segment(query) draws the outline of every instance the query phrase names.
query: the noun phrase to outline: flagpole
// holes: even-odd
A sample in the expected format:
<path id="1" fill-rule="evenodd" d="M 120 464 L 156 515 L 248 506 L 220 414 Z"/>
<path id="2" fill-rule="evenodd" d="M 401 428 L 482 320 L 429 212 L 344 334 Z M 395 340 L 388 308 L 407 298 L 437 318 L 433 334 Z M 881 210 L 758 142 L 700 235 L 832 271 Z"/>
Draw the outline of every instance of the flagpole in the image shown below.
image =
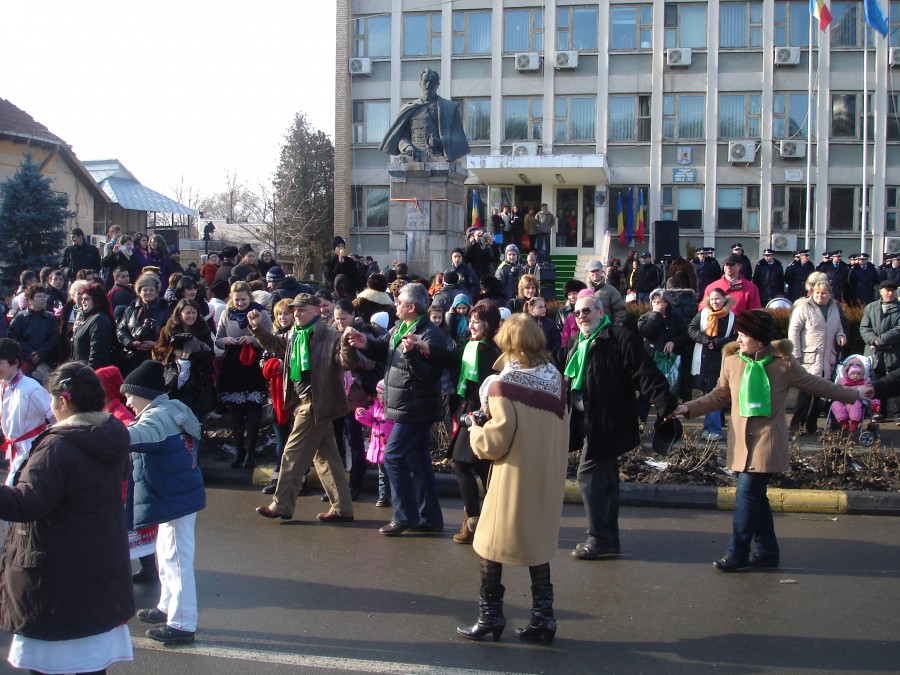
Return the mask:
<path id="1" fill-rule="evenodd" d="M 813 113 L 813 30 L 813 16 L 810 14 L 809 25 L 808 86 L 807 139 L 806 195 L 805 230 L 805 238 L 804 249 L 810 249 L 810 237 L 812 185 L 811 177 L 812 163 L 812 142 L 813 136 L 812 131 Z M 816 118 L 818 122 L 818 109 L 816 106 L 815 111 Z M 817 134 L 819 126 L 817 122 L 816 126 Z"/>
<path id="2" fill-rule="evenodd" d="M 864 21 L 864 62 L 863 85 L 863 137 L 862 160 L 862 206 L 861 229 L 861 252 L 866 253 L 867 207 L 867 166 L 868 144 L 868 34 L 869 31 L 868 26 Z"/>

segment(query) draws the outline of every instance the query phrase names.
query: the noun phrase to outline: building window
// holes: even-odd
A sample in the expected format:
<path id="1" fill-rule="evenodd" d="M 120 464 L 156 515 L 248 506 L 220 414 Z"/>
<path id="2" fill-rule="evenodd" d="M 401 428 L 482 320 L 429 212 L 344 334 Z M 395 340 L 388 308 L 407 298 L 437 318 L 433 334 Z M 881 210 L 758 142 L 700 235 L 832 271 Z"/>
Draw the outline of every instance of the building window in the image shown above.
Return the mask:
<path id="1" fill-rule="evenodd" d="M 534 51 L 543 52 L 543 9 L 539 8 L 529 9 L 506 9 L 504 16 L 504 52 L 509 53 Z"/>
<path id="2" fill-rule="evenodd" d="M 857 231 L 862 218 L 862 190 L 858 187 L 831 187 L 830 192 L 828 229 L 838 231 Z M 872 190 L 868 189 L 866 194 L 867 200 L 871 199 Z"/>
<path id="3" fill-rule="evenodd" d="M 353 139 L 354 144 L 360 145 L 381 143 L 389 127 L 390 119 L 390 104 L 386 101 L 354 101 L 352 109 Z"/>
<path id="4" fill-rule="evenodd" d="M 772 230 L 804 230 L 806 225 L 806 186 L 797 186 L 776 185 L 772 186 Z M 813 187 L 812 196 L 812 203 L 811 223 L 814 223 L 815 192 Z"/>
<path id="5" fill-rule="evenodd" d="M 487 209 L 487 186 L 467 187 L 466 190 L 465 226 L 467 228 L 475 225 L 476 218 L 483 227 L 487 230 L 488 219 L 490 214 Z"/>
<path id="6" fill-rule="evenodd" d="M 633 6 L 621 5 L 614 5 L 610 7 L 610 50 L 629 50 L 642 49 L 647 50 L 652 48 L 652 5 L 647 4 Z"/>
<path id="7" fill-rule="evenodd" d="M 900 188 L 896 187 L 886 187 L 886 201 L 885 232 L 897 232 L 898 210 L 898 198 L 900 198 Z"/>
<path id="8" fill-rule="evenodd" d="M 562 51 L 568 50 L 589 51 L 596 51 L 598 47 L 598 10 L 596 6 L 592 7 L 585 6 L 583 7 L 558 7 L 557 12 L 557 42 L 556 49 Z"/>
<path id="9" fill-rule="evenodd" d="M 542 128 L 543 118 L 541 97 L 533 98 L 508 98 L 504 100 L 504 139 L 508 141 L 525 141 L 529 140 L 538 141 L 542 140 Z"/>
<path id="10" fill-rule="evenodd" d="M 460 101 L 463 118 L 463 125 L 467 138 L 470 142 L 475 141 L 490 141 L 490 98 L 470 98 Z"/>
<path id="11" fill-rule="evenodd" d="M 748 186 L 746 187 L 717 187 L 717 220 L 716 227 L 720 230 L 744 230 L 757 233 L 759 229 L 759 214 L 760 192 L 759 186 Z"/>
<path id="12" fill-rule="evenodd" d="M 889 93 L 888 98 L 887 125 L 887 141 L 900 141 L 900 94 Z"/>
<path id="13" fill-rule="evenodd" d="M 829 27 L 831 38 L 831 47 L 857 47 L 862 45 L 861 24 L 865 25 L 859 2 L 831 2 L 831 11 L 833 19 Z M 870 45 L 872 43 L 870 34 Z"/>
<path id="14" fill-rule="evenodd" d="M 354 57 L 390 57 L 390 16 L 380 15 L 376 16 L 361 17 L 354 20 Z"/>
<path id="15" fill-rule="evenodd" d="M 352 193 L 353 228 L 358 229 L 388 229 L 389 187 L 354 187 Z"/>
<path id="16" fill-rule="evenodd" d="M 666 3 L 664 7 L 664 35 L 666 48 L 697 48 L 701 49 L 706 47 L 707 21 L 707 3 Z"/>
<path id="17" fill-rule="evenodd" d="M 559 142 L 572 141 L 592 141 L 596 139 L 595 131 L 596 109 L 596 97 L 563 97 L 557 96 L 555 100 L 554 123 L 554 140 Z"/>
<path id="18" fill-rule="evenodd" d="M 702 230 L 703 200 L 703 189 L 698 187 L 663 186 L 661 209 L 662 220 L 673 221 L 678 221 L 679 229 L 692 230 Z"/>
<path id="19" fill-rule="evenodd" d="M 491 10 L 473 11 L 453 11 L 453 55 L 462 55 L 491 54 Z"/>
<path id="20" fill-rule="evenodd" d="M 705 104 L 704 95 L 683 95 L 665 95 L 663 102 L 663 138 L 669 140 L 694 139 L 703 139 L 704 135 Z"/>
<path id="21" fill-rule="evenodd" d="M 762 26 L 763 4 L 760 0 L 749 2 L 720 2 L 720 48 L 735 48 L 758 47 L 762 46 Z"/>
<path id="22" fill-rule="evenodd" d="M 608 99 L 609 105 L 609 129 L 608 136 L 610 141 L 650 141 L 651 118 L 650 107 L 650 95 L 643 96 L 612 96 Z"/>
<path id="23" fill-rule="evenodd" d="M 796 0 L 792 1 L 776 1 L 775 6 L 775 46 L 786 46 L 809 47 L 809 23 L 811 16 L 809 9 L 809 2 L 805 0 Z M 819 31 L 817 27 L 813 33 L 813 47 L 817 46 Z"/>
<path id="24" fill-rule="evenodd" d="M 815 116 L 810 117 L 808 113 L 808 96 L 807 92 L 799 93 L 793 93 L 775 92 L 773 99 L 773 137 L 777 139 L 788 138 L 807 138 L 810 121 L 812 124 L 813 134 L 815 134 Z M 815 96 L 813 103 L 815 107 Z"/>
<path id="25" fill-rule="evenodd" d="M 404 14 L 404 56 L 439 56 L 441 51 L 441 12 L 431 12 L 427 13 Z"/>
<path id="26" fill-rule="evenodd" d="M 760 138 L 761 106 L 761 96 L 757 94 L 724 94 L 719 96 L 719 139 Z"/>
<path id="27" fill-rule="evenodd" d="M 862 128 L 863 109 L 862 94 L 832 94 L 832 105 L 831 136 L 835 139 L 849 139 L 856 140 L 862 138 Z M 871 96 L 869 94 L 868 107 L 868 140 L 874 139 L 874 119 Z"/>
<path id="28" fill-rule="evenodd" d="M 890 46 L 900 46 L 900 2 L 889 2 L 889 34 Z"/>

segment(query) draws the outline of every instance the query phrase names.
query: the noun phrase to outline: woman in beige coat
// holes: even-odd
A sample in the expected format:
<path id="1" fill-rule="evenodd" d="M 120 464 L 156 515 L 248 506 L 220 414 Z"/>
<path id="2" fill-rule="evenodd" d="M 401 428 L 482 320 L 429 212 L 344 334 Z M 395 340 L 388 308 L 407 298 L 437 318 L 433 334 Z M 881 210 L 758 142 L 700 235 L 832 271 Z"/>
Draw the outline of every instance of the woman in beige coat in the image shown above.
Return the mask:
<path id="1" fill-rule="evenodd" d="M 789 387 L 795 387 L 816 396 L 848 402 L 859 400 L 860 394 L 856 389 L 843 387 L 809 373 L 792 357 L 793 346 L 786 340 L 772 342 L 775 330 L 772 317 L 766 310 L 756 309 L 741 313 L 734 324 L 739 338 L 723 350 L 723 363 L 716 388 L 705 396 L 678 406 L 672 414 L 693 417 L 723 408 L 732 401 L 731 423 L 728 428 L 728 467 L 737 474 L 732 537 L 726 554 L 712 564 L 720 571 L 731 572 L 750 567 L 777 567 L 780 557 L 771 510 L 766 495 L 766 486 L 771 475 L 789 470 L 789 439 L 785 416 L 785 403 Z M 756 551 L 750 555 L 751 544 L 755 541 Z"/>
<path id="2" fill-rule="evenodd" d="M 793 346 L 793 356 L 807 372 L 820 377 L 831 378 L 837 361 L 837 348 L 845 345 L 847 341 L 842 325 L 839 305 L 832 297 L 831 285 L 826 279 L 814 283 L 809 297 L 796 302 L 791 314 L 788 332 L 788 336 Z M 822 400 L 800 390 L 795 406 L 795 412 L 790 423 L 791 434 L 797 433 L 804 424 L 808 434 L 815 434 Z"/>
<path id="3" fill-rule="evenodd" d="M 500 582 L 504 563 L 529 566 L 533 601 L 529 625 L 514 632 L 523 640 L 552 642 L 556 631 L 549 560 L 556 554 L 565 482 L 569 430 L 562 376 L 548 360 L 544 335 L 538 324 L 525 315 L 515 314 L 503 324 L 494 342 L 504 351 L 495 367 L 500 373 L 487 378 L 480 389 L 483 410 L 466 416 L 472 449 L 476 456 L 493 461 L 491 477 L 473 544 L 474 549 L 481 557 L 481 588 L 478 621 L 470 627 L 457 627 L 459 635 L 478 641 L 490 634 L 497 641 L 506 625 L 502 610 L 504 588 Z"/>

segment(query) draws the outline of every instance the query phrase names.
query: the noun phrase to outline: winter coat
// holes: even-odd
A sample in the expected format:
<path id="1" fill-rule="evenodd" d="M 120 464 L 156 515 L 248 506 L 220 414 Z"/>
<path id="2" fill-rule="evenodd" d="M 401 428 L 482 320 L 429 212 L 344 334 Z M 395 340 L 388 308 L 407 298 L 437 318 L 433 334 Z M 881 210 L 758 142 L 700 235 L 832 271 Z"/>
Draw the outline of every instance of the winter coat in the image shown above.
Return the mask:
<path id="1" fill-rule="evenodd" d="M 213 283 L 215 283 L 221 280 L 228 282 L 232 275 L 233 270 L 235 266 L 234 262 L 227 260 L 223 260 L 218 269 Z"/>
<path id="2" fill-rule="evenodd" d="M 683 274 L 688 283 L 686 286 L 692 290 L 697 290 L 698 281 L 694 265 L 690 262 L 683 258 L 679 257 L 671 262 L 667 267 L 665 277 L 667 281 L 680 272 Z"/>
<path id="3" fill-rule="evenodd" d="M 42 362 L 51 367 L 55 367 L 58 361 L 59 349 L 59 336 L 57 319 L 49 311 L 33 312 L 29 309 L 15 315 L 9 326 L 8 337 L 19 343 L 28 359 L 32 353 L 36 353 Z"/>
<path id="4" fill-rule="evenodd" d="M 383 401 L 375 399 L 370 407 L 361 411 L 355 411 L 355 419 L 362 424 L 371 427 L 370 440 L 366 455 L 367 461 L 377 464 L 382 464 L 384 454 L 389 437 L 394 425 L 393 421 L 385 419 L 385 410 Z"/>
<path id="5" fill-rule="evenodd" d="M 667 381 L 645 350 L 639 337 L 625 327 L 609 326 L 596 336 L 587 352 L 583 392 L 584 413 L 572 410 L 573 441 L 586 438 L 585 457 L 592 460 L 612 459 L 640 446 L 640 431 L 635 390 L 650 400 L 662 416 L 668 415 L 677 405 L 676 399 L 671 395 Z M 575 351 L 578 340 L 574 337 L 566 347 L 554 353 L 554 361 L 562 372 Z"/>
<path id="6" fill-rule="evenodd" d="M 613 323 L 617 325 L 623 325 L 626 318 L 626 311 L 624 299 L 617 289 L 609 283 L 604 282 L 595 286 L 588 281 L 588 287 L 593 289 L 596 296 L 599 296 L 602 302 L 604 311 L 610 318 Z"/>
<path id="7" fill-rule="evenodd" d="M 471 298 L 476 297 L 479 291 L 479 278 L 473 269 L 464 262 L 457 266 L 451 265 L 446 269 L 445 273 L 452 271 L 457 273 L 460 280 L 459 284 L 461 292 L 465 293 Z"/>
<path id="8" fill-rule="evenodd" d="M 129 437 L 124 425 L 105 412 L 80 413 L 55 424 L 37 438 L 12 487 L 0 487 L 0 518 L 14 523 L 7 529 L 0 572 L 0 630 L 42 640 L 69 640 L 105 633 L 129 620 L 135 613 L 130 556 L 122 498 L 122 482 L 127 473 Z"/>
<path id="9" fill-rule="evenodd" d="M 806 293 L 805 283 L 810 274 L 816 270 L 811 262 L 801 263 L 794 261 L 785 269 L 784 276 L 784 280 L 787 287 L 787 297 L 792 302 L 804 297 Z"/>
<path id="10" fill-rule="evenodd" d="M 203 264 L 200 270 L 200 274 L 207 283 L 207 286 L 211 288 L 215 281 L 219 266 L 213 263 L 208 262 Z"/>
<path id="11" fill-rule="evenodd" d="M 755 269 L 752 280 L 759 290 L 761 304 L 764 306 L 775 297 L 784 295 L 784 270 L 780 261 L 774 259 L 771 264 L 762 259 L 758 263 Z"/>
<path id="12" fill-rule="evenodd" d="M 537 322 L 545 336 L 546 344 L 545 349 L 551 352 L 561 348 L 561 332 L 554 320 L 548 317 L 539 317 L 533 316 L 532 318 Z"/>
<path id="13" fill-rule="evenodd" d="M 876 288 L 879 283 L 879 275 L 874 265 L 867 264 L 864 269 L 861 265 L 851 268 L 848 274 L 849 300 L 858 304 L 866 304 L 875 300 L 877 295 Z"/>
<path id="14" fill-rule="evenodd" d="M 487 339 L 479 346 L 477 383 L 467 379 L 465 394 L 462 398 L 458 413 L 460 417 L 466 413 L 480 409 L 481 405 L 479 390 L 482 383 L 491 375 L 495 373 L 494 366 L 502 353 L 492 339 Z M 471 449 L 470 438 L 467 427 L 460 424 L 454 430 L 446 453 L 447 457 L 457 461 L 473 462 L 477 460 Z M 448 353 L 447 369 L 453 372 L 455 379 L 451 380 L 454 393 L 458 384 L 466 342 L 454 351 Z"/>
<path id="15" fill-rule="evenodd" d="M 664 317 L 660 312 L 650 311 L 640 316 L 638 320 L 638 332 L 644 340 L 645 348 L 651 357 L 656 352 L 664 352 L 664 346 L 670 341 L 674 343 L 673 355 L 685 352 L 689 342 L 687 331 L 687 323 L 669 307 Z"/>
<path id="16" fill-rule="evenodd" d="M 568 442 L 568 421 L 562 375 L 548 363 L 533 369 L 519 369 L 507 364 L 499 375 L 490 377 L 483 385 L 482 396 L 490 412 L 490 419 L 483 425 L 470 427 L 471 446 L 476 456 L 493 462 L 490 480 L 473 542 L 474 551 L 484 559 L 507 564 L 531 566 L 549 562 L 557 554 L 559 530 L 565 484 Z"/>
<path id="17" fill-rule="evenodd" d="M 722 277 L 722 269 L 718 262 L 710 256 L 703 261 L 695 260 L 692 263 L 697 281 L 697 294 L 702 297 L 705 293 L 706 287 L 714 281 Z"/>
<path id="18" fill-rule="evenodd" d="M 87 314 L 84 321 L 79 325 L 73 336 L 71 360 L 85 362 L 93 369 L 104 367 L 112 364 L 112 353 L 115 341 L 113 321 L 107 314 L 95 309 Z"/>
<path id="19" fill-rule="evenodd" d="M 341 351 L 342 335 L 319 319 L 309 342 L 310 358 L 310 377 L 313 417 L 317 426 L 345 416 L 350 412 L 344 385 L 343 370 L 352 370 L 358 366 L 356 350 L 348 349 L 346 354 Z M 284 389 L 285 408 L 290 410 L 300 403 L 294 385 L 288 374 L 295 334 L 294 326 L 285 334 L 273 334 L 270 326 L 261 325 L 252 329 L 253 336 L 265 350 L 279 355 L 285 364 Z"/>
<path id="20" fill-rule="evenodd" d="M 823 263 L 818 269 L 826 274 L 831 285 L 834 299 L 838 302 L 845 302 L 850 299 L 847 286 L 849 276 L 850 268 L 845 262 L 841 261 L 836 267 L 832 262 Z"/>
<path id="21" fill-rule="evenodd" d="M 118 284 L 114 284 L 109 291 L 107 295 L 111 309 L 115 312 L 116 309 L 121 306 L 128 306 L 137 300 L 137 296 L 134 291 L 131 285 L 122 286 Z"/>
<path id="22" fill-rule="evenodd" d="M 370 323 L 373 315 L 379 312 L 388 312 L 389 318 L 394 316 L 395 312 L 392 298 L 388 293 L 374 290 L 367 288 L 358 293 L 352 304 L 357 308 L 357 314 L 366 324 Z"/>
<path id="23" fill-rule="evenodd" d="M 143 357 L 139 360 L 150 359 L 150 352 L 138 352 L 131 348 L 131 343 L 135 341 L 157 340 L 169 317 L 169 307 L 161 295 L 148 305 L 144 305 L 140 300 L 136 300 L 126 308 L 122 316 L 117 323 L 117 337 L 124 349 L 133 355 Z"/>
<path id="24" fill-rule="evenodd" d="M 742 278 L 733 283 L 723 277 L 709 284 L 706 288 L 704 300 L 712 289 L 717 288 L 723 291 L 727 297 L 733 297 L 735 302 L 733 310 L 738 317 L 744 310 L 761 308 L 761 302 L 759 292 L 756 286 L 752 282 L 747 279 Z"/>
<path id="25" fill-rule="evenodd" d="M 346 256 L 341 261 L 335 253 L 325 262 L 324 277 L 328 284 L 333 287 L 336 276 L 343 274 L 347 276 L 356 291 L 362 290 L 365 286 L 365 280 L 363 274 L 352 257 Z"/>
<path id="26" fill-rule="evenodd" d="M 652 263 L 642 264 L 636 271 L 633 282 L 634 290 L 639 293 L 649 293 L 662 285 L 663 280 L 662 270 L 656 265 Z"/>
<path id="27" fill-rule="evenodd" d="M 129 273 L 129 281 L 132 283 L 137 280 L 140 273 L 141 268 L 135 255 L 127 256 L 120 252 L 115 252 L 107 255 L 101 261 L 106 280 L 105 287 L 108 291 L 115 284 L 115 280 L 112 275 L 112 271 L 118 267 L 123 267 L 127 269 Z"/>
<path id="28" fill-rule="evenodd" d="M 382 339 L 369 337 L 367 346 L 362 351 L 365 356 L 385 364 L 385 396 L 386 418 L 396 422 L 422 424 L 428 424 L 442 420 L 444 415 L 440 380 L 443 368 L 439 364 L 445 360 L 446 338 L 427 316 L 423 314 L 410 332 L 417 335 L 429 345 L 430 356 L 427 360 L 417 348 L 404 354 L 399 342 L 396 349 L 391 346 L 392 339 L 401 326 L 399 321 Z M 340 340 L 342 353 L 354 351 L 345 340 Z"/>
<path id="29" fill-rule="evenodd" d="M 789 436 L 785 413 L 786 400 L 789 389 L 794 387 L 820 398 L 834 399 L 849 403 L 859 400 L 859 390 L 843 387 L 809 373 L 792 357 L 793 346 L 788 339 L 774 342 L 759 353 L 759 358 L 770 354 L 776 357 L 765 366 L 771 391 L 771 416 L 744 417 L 740 415 L 739 395 L 746 363 L 738 356 L 738 343 L 728 344 L 724 349 L 722 369 L 715 389 L 705 396 L 685 403 L 688 409 L 687 417 L 697 417 L 732 404 L 731 421 L 728 427 L 728 450 L 727 467 L 736 472 L 777 473 L 789 470 Z"/>
<path id="30" fill-rule="evenodd" d="M 232 270 L 232 276 L 238 277 L 242 280 L 246 280 L 249 275 L 253 274 L 258 278 L 265 279 L 264 274 L 260 274 L 259 266 L 248 264 L 242 260 L 242 261 L 235 265 Z"/>
<path id="31" fill-rule="evenodd" d="M 471 243 L 465 249 L 463 255 L 464 262 L 469 266 L 479 279 L 492 274 L 492 268 L 494 260 L 494 255 L 490 248 L 483 246 L 479 243 Z"/>
<path id="32" fill-rule="evenodd" d="M 736 340 L 737 334 L 733 329 L 736 317 L 732 311 L 718 320 L 716 337 L 712 338 L 705 333 L 709 313 L 711 310 L 708 297 L 704 302 L 704 309 L 694 317 L 688 327 L 688 335 L 695 344 L 693 352 L 691 374 L 696 376 L 696 387 L 705 393 L 712 390 L 717 380 L 721 366 L 722 350 L 725 345 Z M 733 306 L 733 298 L 726 297 L 724 307 L 729 308 Z"/>
<path id="33" fill-rule="evenodd" d="M 164 394 L 155 398 L 129 425 L 128 432 L 130 436 L 133 467 L 133 480 L 128 483 L 129 498 L 126 504 L 129 530 L 172 521 L 199 511 L 205 507 L 205 489 L 198 463 L 201 429 L 198 421 L 190 409 L 180 401 L 171 400 Z"/>
<path id="34" fill-rule="evenodd" d="M 522 274 L 522 267 L 518 263 L 511 264 L 504 260 L 497 268 L 495 275 L 497 279 L 501 282 L 504 294 L 508 300 L 515 298 L 518 293 L 518 284 Z"/>
<path id="35" fill-rule="evenodd" d="M 832 298 L 827 307 L 827 318 L 813 300 L 809 298 L 801 301 L 792 309 L 787 336 L 793 345 L 793 356 L 808 373 L 829 379 L 832 379 L 837 359 L 837 338 L 846 337 L 841 324 L 839 306 Z"/>
<path id="36" fill-rule="evenodd" d="M 865 354 L 873 359 L 873 366 L 876 373 L 883 375 L 900 367 L 900 301 L 896 300 L 888 306 L 887 310 L 882 310 L 882 303 L 880 299 L 865 306 L 859 329 L 863 341 L 866 345 Z M 877 339 L 880 345 L 874 345 Z"/>
<path id="37" fill-rule="evenodd" d="M 60 259 L 59 267 L 67 277 L 70 282 L 75 279 L 76 273 L 83 269 L 88 269 L 93 270 L 99 274 L 101 267 L 101 258 L 98 248 L 85 241 L 80 245 L 71 245 L 65 248 Z"/>

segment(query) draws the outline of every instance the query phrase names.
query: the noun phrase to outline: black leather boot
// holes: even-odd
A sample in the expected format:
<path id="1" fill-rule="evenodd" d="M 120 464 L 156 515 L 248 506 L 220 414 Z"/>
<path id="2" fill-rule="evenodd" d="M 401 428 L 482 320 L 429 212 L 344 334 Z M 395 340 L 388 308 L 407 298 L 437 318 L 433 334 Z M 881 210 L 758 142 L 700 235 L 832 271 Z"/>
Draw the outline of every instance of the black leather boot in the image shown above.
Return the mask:
<path id="1" fill-rule="evenodd" d="M 533 599 L 530 623 L 525 628 L 515 630 L 515 634 L 518 638 L 529 641 L 543 641 L 549 644 L 553 641 L 557 628 L 557 623 L 554 616 L 553 607 L 553 586 L 552 584 L 545 586 L 531 585 Z"/>
<path id="2" fill-rule="evenodd" d="M 246 458 L 243 464 L 243 468 L 248 469 L 255 469 L 255 464 L 257 443 L 259 432 L 259 424 L 255 424 L 251 422 L 247 424 L 247 445 Z"/>
<path id="3" fill-rule="evenodd" d="M 241 467 L 244 461 L 246 449 L 245 440 L 245 421 L 240 411 L 234 407 L 231 408 L 232 424 L 232 439 L 235 446 L 235 459 L 230 465 L 232 469 L 237 469 Z"/>
<path id="4" fill-rule="evenodd" d="M 494 586 L 482 586 L 479 601 L 479 615 L 475 624 L 470 627 L 457 627 L 457 634 L 471 640 L 480 640 L 492 633 L 493 641 L 498 641 L 506 624 L 502 610 L 505 588 L 501 583 Z"/>

